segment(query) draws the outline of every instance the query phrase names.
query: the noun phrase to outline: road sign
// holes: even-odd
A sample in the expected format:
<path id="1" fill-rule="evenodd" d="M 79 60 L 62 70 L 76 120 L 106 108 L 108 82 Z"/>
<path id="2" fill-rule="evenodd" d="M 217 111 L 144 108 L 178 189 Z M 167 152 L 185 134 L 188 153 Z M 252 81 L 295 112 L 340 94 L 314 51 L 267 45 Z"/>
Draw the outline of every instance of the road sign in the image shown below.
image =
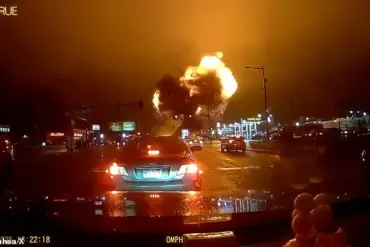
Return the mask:
<path id="1" fill-rule="evenodd" d="M 112 132 L 126 132 L 124 131 L 130 132 L 135 131 L 136 127 L 135 122 L 114 122 L 110 124 L 110 128 Z"/>

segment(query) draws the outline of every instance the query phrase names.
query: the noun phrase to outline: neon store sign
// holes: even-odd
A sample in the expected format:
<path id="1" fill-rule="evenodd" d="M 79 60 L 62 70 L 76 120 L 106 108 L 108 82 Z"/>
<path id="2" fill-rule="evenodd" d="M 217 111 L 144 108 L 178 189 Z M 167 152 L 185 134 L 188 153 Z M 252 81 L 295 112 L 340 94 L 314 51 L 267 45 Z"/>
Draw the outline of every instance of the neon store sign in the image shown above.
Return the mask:
<path id="1" fill-rule="evenodd" d="M 58 133 L 50 133 L 50 136 L 56 137 L 60 137 L 64 136 L 64 133 L 56 132 Z"/>

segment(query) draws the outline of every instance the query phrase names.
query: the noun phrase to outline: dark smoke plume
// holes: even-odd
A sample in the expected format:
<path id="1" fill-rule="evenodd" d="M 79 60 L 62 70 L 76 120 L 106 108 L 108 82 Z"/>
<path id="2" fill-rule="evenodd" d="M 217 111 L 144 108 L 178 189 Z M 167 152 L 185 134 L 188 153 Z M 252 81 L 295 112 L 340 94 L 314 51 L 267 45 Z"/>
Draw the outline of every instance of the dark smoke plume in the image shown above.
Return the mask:
<path id="1" fill-rule="evenodd" d="M 174 114 L 189 114 L 194 115 L 199 106 L 206 109 L 213 109 L 224 103 L 224 101 L 221 96 L 222 94 L 222 87 L 219 79 L 215 73 L 207 73 L 209 74 L 199 76 L 194 80 L 184 82 L 180 80 L 180 77 L 174 77 L 170 75 L 165 75 L 161 80 L 157 82 L 157 90 L 159 90 L 160 95 L 159 100 L 161 104 L 159 106 L 159 112 L 165 112 L 170 111 Z M 189 95 L 192 87 L 196 92 L 191 96 Z"/>

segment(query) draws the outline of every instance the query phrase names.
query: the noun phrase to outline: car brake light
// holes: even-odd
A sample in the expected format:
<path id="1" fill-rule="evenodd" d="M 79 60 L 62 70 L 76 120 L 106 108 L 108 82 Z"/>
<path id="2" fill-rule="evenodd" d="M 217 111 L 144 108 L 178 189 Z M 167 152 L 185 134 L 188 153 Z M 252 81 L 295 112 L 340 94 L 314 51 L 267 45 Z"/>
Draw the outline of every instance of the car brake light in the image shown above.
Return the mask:
<path id="1" fill-rule="evenodd" d="M 109 173 L 112 175 L 121 175 L 128 176 L 128 174 L 125 168 L 121 166 L 119 166 L 115 161 L 109 169 Z"/>
<path id="2" fill-rule="evenodd" d="M 190 174 L 194 174 L 198 172 L 198 166 L 195 164 L 188 164 L 186 165 L 182 165 L 177 173 L 177 175 L 182 175 L 186 173 Z"/>

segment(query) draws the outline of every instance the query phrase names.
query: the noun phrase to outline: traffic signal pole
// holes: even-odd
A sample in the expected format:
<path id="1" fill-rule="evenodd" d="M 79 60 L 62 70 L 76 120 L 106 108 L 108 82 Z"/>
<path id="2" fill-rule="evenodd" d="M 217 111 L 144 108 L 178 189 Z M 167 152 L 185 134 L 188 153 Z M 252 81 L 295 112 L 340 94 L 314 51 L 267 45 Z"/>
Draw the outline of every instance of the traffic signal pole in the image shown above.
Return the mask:
<path id="1" fill-rule="evenodd" d="M 264 98 L 264 109 L 265 123 L 266 139 L 269 139 L 269 125 L 268 120 L 269 116 L 268 109 L 268 104 L 267 87 L 266 85 L 267 81 L 267 77 L 266 79 L 265 74 L 264 68 L 263 66 L 259 67 L 256 67 L 246 66 L 245 69 L 249 69 L 260 70 L 262 71 L 263 80 L 263 84 Z"/>
<path id="2" fill-rule="evenodd" d="M 261 68 L 263 77 L 263 82 L 264 100 L 264 104 L 265 120 L 266 138 L 269 139 L 269 123 L 268 121 L 269 117 L 268 106 L 267 89 L 266 85 L 267 79 L 265 76 L 265 73 L 263 65 Z"/>

